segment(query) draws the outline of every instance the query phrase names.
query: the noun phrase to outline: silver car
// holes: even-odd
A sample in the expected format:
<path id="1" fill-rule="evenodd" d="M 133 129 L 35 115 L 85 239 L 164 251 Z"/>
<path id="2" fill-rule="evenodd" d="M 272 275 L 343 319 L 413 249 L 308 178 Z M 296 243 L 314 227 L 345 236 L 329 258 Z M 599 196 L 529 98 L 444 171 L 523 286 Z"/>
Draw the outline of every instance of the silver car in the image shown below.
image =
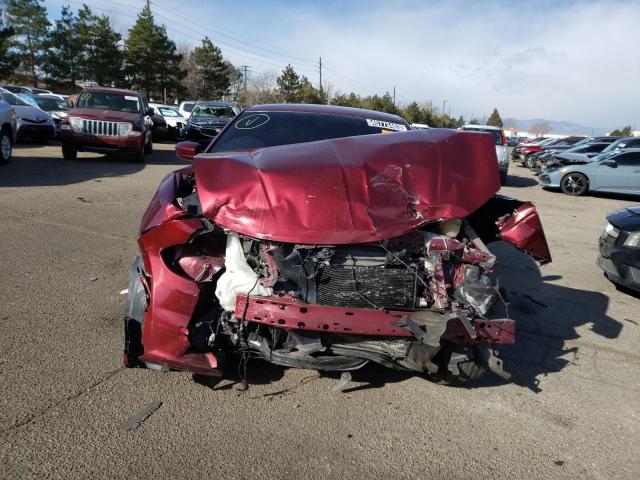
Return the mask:
<path id="1" fill-rule="evenodd" d="M 55 125 L 53 120 L 50 115 L 39 108 L 32 106 L 27 102 L 16 95 L 0 87 L 0 98 L 14 108 L 17 117 L 16 122 L 17 138 L 20 139 L 27 137 L 37 143 L 45 143 L 50 139 L 54 137 L 55 131 Z"/>
<path id="2" fill-rule="evenodd" d="M 609 151 L 592 158 L 590 162 L 582 164 L 571 164 L 546 170 L 539 175 L 539 183 L 544 187 L 559 188 L 563 193 L 574 196 L 582 195 L 588 192 L 605 192 L 631 194 L 640 194 L 640 148 L 629 148 L 631 149 Z"/>

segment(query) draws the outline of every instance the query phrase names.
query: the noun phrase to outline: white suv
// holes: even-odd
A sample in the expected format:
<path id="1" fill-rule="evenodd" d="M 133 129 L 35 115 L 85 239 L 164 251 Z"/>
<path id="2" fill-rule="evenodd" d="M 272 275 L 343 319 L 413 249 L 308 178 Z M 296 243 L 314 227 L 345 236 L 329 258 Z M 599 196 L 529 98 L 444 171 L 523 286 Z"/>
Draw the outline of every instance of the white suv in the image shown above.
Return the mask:
<path id="1" fill-rule="evenodd" d="M 476 125 L 472 124 L 461 127 L 461 130 L 490 133 L 494 136 L 497 159 L 500 172 L 500 182 L 503 186 L 506 182 L 509 163 L 509 148 L 507 144 L 506 136 L 502 128 L 488 125 Z"/>

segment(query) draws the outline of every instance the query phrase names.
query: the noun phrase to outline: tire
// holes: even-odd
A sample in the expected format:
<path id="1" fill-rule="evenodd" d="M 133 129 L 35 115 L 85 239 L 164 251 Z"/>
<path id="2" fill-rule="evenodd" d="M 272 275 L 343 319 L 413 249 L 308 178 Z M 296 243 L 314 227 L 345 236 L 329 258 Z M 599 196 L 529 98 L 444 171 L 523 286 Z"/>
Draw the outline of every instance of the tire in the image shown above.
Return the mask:
<path id="1" fill-rule="evenodd" d="M 586 176 L 580 173 L 574 172 L 575 173 L 570 173 L 564 176 L 561 181 L 560 186 L 561 191 L 565 194 L 573 196 L 578 196 L 582 195 L 588 191 L 588 180 Z"/>
<path id="2" fill-rule="evenodd" d="M 528 155 L 525 159 L 524 166 L 530 169 L 533 169 L 535 166 L 535 159 L 531 156 L 533 155 Z"/>
<path id="3" fill-rule="evenodd" d="M 146 366 L 139 358 L 144 352 L 144 348 L 142 342 L 142 336 L 144 320 L 144 313 L 147 309 L 148 303 L 147 293 L 140 277 L 146 275 L 141 257 L 137 256 L 134 260 L 129 276 L 128 291 L 124 317 L 124 365 L 128 368 L 142 368 Z"/>
<path id="4" fill-rule="evenodd" d="M 77 158 L 77 148 L 72 145 L 66 143 L 62 143 L 62 154 L 64 159 L 67 160 L 76 160 Z"/>
<path id="5" fill-rule="evenodd" d="M 149 155 L 153 153 L 153 140 L 152 135 L 150 135 L 148 140 L 149 141 L 145 143 L 144 148 L 144 154 L 145 154 Z"/>
<path id="6" fill-rule="evenodd" d="M 7 164 L 11 161 L 12 153 L 12 142 L 10 134 L 7 130 L 2 130 L 0 133 L 0 164 Z"/>
<path id="7" fill-rule="evenodd" d="M 141 144 L 138 150 L 129 160 L 133 163 L 145 163 L 145 159 L 146 145 L 147 144 Z"/>

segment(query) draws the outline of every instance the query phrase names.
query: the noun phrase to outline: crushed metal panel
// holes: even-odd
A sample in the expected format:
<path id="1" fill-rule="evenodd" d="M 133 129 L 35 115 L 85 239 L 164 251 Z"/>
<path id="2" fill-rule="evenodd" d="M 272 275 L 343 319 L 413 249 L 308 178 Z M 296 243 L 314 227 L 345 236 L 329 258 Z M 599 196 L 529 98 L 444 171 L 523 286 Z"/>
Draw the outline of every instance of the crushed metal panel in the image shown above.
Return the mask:
<path id="1" fill-rule="evenodd" d="M 350 244 L 370 242 L 404 235 L 425 222 L 451 218 L 463 218 L 483 205 L 499 188 L 499 176 L 492 137 L 466 132 L 435 130 L 400 132 L 391 135 L 365 135 L 244 151 L 200 155 L 194 159 L 197 188 L 204 214 L 213 222 L 245 235 L 275 241 L 310 244 Z"/>

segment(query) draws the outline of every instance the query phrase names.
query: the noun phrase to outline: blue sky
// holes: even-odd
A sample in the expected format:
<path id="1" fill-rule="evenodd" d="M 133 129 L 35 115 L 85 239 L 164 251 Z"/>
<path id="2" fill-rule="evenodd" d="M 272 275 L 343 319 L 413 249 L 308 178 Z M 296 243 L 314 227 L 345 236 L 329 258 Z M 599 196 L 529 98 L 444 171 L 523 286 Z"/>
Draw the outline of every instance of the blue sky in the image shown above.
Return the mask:
<path id="1" fill-rule="evenodd" d="M 527 2 L 501 1 L 306 1 L 232 1 L 152 0 L 151 5 L 158 21 L 165 24 L 171 37 L 180 45 L 194 45 L 206 34 L 222 49 L 224 55 L 237 65 L 249 65 L 254 73 L 278 71 L 289 62 L 314 83 L 318 82 L 318 56 L 324 60 L 323 83 L 334 91 L 355 91 L 361 94 L 383 93 L 396 87 L 398 101 L 405 103 L 414 99 L 440 107 L 445 99 L 452 114 L 481 117 L 497 106 L 503 117 L 555 119 L 606 128 L 630 124 L 640 130 L 640 0 L 622 1 L 543 1 Z M 96 12 L 108 14 L 118 30 L 125 34 L 145 0 L 92 0 L 87 2 Z M 57 18 L 62 3 L 77 9 L 81 2 L 50 0 L 44 2 L 52 18 Z"/>

